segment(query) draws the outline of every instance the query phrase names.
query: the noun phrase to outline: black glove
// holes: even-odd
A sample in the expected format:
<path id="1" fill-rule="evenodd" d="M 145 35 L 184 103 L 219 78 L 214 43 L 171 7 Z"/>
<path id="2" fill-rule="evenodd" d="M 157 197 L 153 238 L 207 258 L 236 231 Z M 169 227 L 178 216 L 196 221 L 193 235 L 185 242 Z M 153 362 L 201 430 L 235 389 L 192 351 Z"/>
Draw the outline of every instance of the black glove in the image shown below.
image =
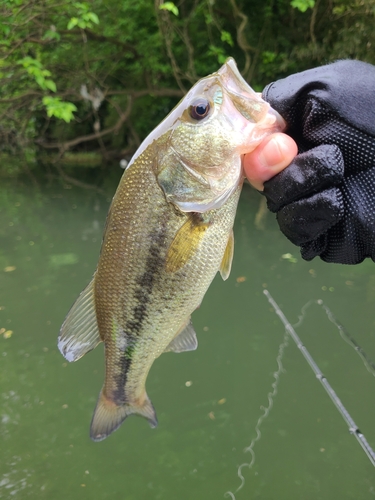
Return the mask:
<path id="1" fill-rule="evenodd" d="M 375 258 L 375 66 L 358 61 L 347 60 L 299 73 L 271 84 L 264 89 L 263 98 L 284 117 L 288 125 L 286 132 L 297 142 L 299 153 L 290 166 L 263 185 L 270 211 L 277 212 L 277 219 L 283 233 L 295 244 L 300 246 L 303 259 L 310 260 L 319 255 L 324 261 L 351 264 L 359 263 L 367 257 Z"/>

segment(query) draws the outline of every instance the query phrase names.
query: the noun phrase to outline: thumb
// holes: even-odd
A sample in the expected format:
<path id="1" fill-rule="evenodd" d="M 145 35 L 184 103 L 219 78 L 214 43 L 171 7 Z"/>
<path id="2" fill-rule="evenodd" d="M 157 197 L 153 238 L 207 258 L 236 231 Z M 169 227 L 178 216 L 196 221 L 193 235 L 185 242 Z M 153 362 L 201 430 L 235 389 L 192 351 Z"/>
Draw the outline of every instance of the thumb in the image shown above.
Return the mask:
<path id="1" fill-rule="evenodd" d="M 259 191 L 263 191 L 263 183 L 277 174 L 290 164 L 298 152 L 297 145 L 291 137 L 282 133 L 277 133 L 268 137 L 252 152 L 244 156 L 243 164 L 245 175 L 251 184 Z"/>

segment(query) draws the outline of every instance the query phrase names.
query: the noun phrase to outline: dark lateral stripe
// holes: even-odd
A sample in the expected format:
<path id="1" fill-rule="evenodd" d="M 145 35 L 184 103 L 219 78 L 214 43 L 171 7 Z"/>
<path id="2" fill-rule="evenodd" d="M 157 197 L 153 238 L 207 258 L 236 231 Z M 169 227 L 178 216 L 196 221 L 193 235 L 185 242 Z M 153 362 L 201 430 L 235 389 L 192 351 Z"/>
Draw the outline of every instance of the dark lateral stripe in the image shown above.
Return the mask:
<path id="1" fill-rule="evenodd" d="M 124 404 L 127 402 L 125 388 L 126 383 L 127 379 L 127 374 L 130 369 L 132 361 L 132 357 L 135 349 L 136 340 L 133 336 L 128 339 L 128 344 L 122 356 L 119 357 L 117 364 L 117 368 L 116 372 L 119 374 L 114 378 L 115 385 L 115 389 L 113 393 L 113 399 L 115 403 L 119 406 Z"/>
<path id="2" fill-rule="evenodd" d="M 125 324 L 124 333 L 127 339 L 127 347 L 118 362 L 118 375 L 115 380 L 116 389 L 113 396 L 116 404 L 126 404 L 125 386 L 127 381 L 127 375 L 130 369 L 132 361 L 132 356 L 136 348 L 137 338 L 141 331 L 144 321 L 147 317 L 147 310 L 155 282 L 164 264 L 164 258 L 161 252 L 163 248 L 166 234 L 166 226 L 165 221 L 159 229 L 150 232 L 148 241 L 151 241 L 149 252 L 146 260 L 145 271 L 136 281 L 137 285 L 134 296 L 136 303 L 131 315 Z"/>

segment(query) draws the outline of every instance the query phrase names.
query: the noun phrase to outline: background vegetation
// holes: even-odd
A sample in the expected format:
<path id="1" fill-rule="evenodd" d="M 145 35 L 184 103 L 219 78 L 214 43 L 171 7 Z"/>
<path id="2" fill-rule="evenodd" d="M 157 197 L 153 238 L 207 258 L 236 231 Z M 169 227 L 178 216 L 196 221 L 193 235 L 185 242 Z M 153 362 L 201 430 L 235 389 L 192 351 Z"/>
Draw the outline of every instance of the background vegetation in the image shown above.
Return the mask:
<path id="1" fill-rule="evenodd" d="M 229 54 L 235 58 L 245 78 L 258 90 L 271 81 L 289 74 L 339 58 L 355 58 L 375 63 L 374 0 L 182 0 L 170 2 L 146 0 L 93 0 L 88 3 L 69 0 L 2 0 L 0 10 L 0 176 L 27 174 L 31 175 L 48 167 L 73 182 L 89 169 L 79 170 L 77 166 L 99 166 L 104 169 L 123 158 L 129 159 L 145 136 L 154 128 L 197 79 L 217 69 Z"/>

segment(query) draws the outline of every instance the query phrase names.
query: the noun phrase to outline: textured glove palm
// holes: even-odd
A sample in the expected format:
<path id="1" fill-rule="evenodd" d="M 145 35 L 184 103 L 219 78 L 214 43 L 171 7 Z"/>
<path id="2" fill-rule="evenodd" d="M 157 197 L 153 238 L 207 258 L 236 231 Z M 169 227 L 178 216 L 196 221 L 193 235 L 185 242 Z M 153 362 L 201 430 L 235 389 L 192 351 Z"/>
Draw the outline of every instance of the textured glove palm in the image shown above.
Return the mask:
<path id="1" fill-rule="evenodd" d="M 333 64 L 296 74 L 267 86 L 263 92 L 264 99 L 285 118 L 288 125 L 287 133 L 297 142 L 299 153 L 291 165 L 282 172 L 264 184 L 264 192 L 270 210 L 277 213 L 277 220 L 283 233 L 295 244 L 300 246 L 303 259 L 310 260 L 319 255 L 324 261 L 348 264 L 355 264 L 367 257 L 375 258 L 375 67 L 359 61 L 340 61 Z"/>

